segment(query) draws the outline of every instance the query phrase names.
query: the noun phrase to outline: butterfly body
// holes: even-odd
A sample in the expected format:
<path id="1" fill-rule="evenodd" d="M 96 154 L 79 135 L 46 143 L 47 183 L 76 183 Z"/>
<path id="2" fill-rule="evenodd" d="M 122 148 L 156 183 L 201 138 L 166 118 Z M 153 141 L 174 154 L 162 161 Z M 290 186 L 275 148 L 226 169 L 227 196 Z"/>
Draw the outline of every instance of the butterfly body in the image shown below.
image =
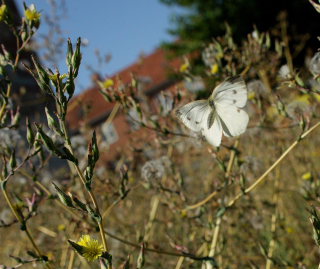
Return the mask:
<path id="1" fill-rule="evenodd" d="M 249 119 L 247 113 L 242 108 L 246 105 L 247 99 L 247 88 L 242 78 L 238 76 L 227 79 L 215 88 L 208 100 L 198 100 L 185 105 L 177 109 L 176 112 L 177 117 L 191 130 L 196 132 L 200 132 L 205 136 L 209 143 L 215 146 L 219 146 L 222 138 L 222 134 L 228 137 L 233 137 L 242 134 L 246 129 Z"/>

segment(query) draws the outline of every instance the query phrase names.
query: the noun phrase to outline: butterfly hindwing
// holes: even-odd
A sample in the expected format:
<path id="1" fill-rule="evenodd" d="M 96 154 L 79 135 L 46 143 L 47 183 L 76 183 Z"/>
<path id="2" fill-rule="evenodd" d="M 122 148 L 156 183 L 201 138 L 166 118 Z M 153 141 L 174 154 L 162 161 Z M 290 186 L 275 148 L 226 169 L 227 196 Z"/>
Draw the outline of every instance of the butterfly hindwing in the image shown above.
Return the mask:
<path id="1" fill-rule="evenodd" d="M 248 114 L 242 109 L 238 108 L 235 106 L 228 106 L 217 104 L 216 103 L 216 108 L 218 116 L 220 120 L 224 135 L 229 137 L 238 136 L 243 133 L 245 132 L 249 119 Z"/>
<path id="2" fill-rule="evenodd" d="M 223 132 L 220 120 L 217 118 L 215 118 L 210 128 L 204 128 L 202 131 L 202 133 L 210 144 L 216 147 L 217 147 L 220 145 L 222 137 L 222 132 Z"/>

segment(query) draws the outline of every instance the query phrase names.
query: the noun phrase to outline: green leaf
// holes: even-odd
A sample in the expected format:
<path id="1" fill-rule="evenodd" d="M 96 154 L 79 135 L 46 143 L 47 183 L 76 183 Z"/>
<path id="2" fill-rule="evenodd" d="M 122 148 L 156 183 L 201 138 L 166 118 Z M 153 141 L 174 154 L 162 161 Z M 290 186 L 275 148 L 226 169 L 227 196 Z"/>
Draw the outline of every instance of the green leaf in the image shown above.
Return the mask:
<path id="1" fill-rule="evenodd" d="M 30 123 L 28 118 L 26 119 L 27 131 L 27 140 L 29 144 L 30 148 L 32 146 L 35 140 L 35 135 Z"/>
<path id="2" fill-rule="evenodd" d="M 52 183 L 52 184 L 54 187 L 61 202 L 65 205 L 69 207 L 74 208 L 74 207 L 71 197 L 64 192 L 53 182 Z"/>
<path id="3" fill-rule="evenodd" d="M 82 256 L 85 252 L 85 248 L 82 246 L 81 246 L 74 242 L 68 239 L 68 243 L 70 244 L 72 248 Z"/>

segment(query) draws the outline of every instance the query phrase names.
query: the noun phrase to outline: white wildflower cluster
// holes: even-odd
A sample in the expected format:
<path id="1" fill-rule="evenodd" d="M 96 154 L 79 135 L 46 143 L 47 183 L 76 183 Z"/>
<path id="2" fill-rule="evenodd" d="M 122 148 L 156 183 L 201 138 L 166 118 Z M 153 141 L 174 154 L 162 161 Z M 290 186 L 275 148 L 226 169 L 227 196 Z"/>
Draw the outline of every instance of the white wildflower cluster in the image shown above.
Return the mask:
<path id="1" fill-rule="evenodd" d="M 165 116 L 168 115 L 172 111 L 174 103 L 172 96 L 169 94 L 165 94 L 162 92 L 161 92 L 158 97 L 158 100 L 160 104 L 161 110 L 161 114 Z"/>
<path id="2" fill-rule="evenodd" d="M 266 97 L 268 93 L 268 90 L 264 84 L 261 80 L 255 79 L 257 80 L 252 80 L 248 82 L 247 86 L 248 90 L 248 96 L 250 97 L 251 95 L 263 97 Z"/>
<path id="3" fill-rule="evenodd" d="M 285 79 L 290 79 L 291 77 L 289 66 L 285 64 L 286 65 L 282 65 L 279 70 L 278 75 L 280 78 L 281 79 L 287 80 Z"/>
<path id="4" fill-rule="evenodd" d="M 14 148 L 19 145 L 22 146 L 24 142 L 22 141 L 24 141 L 21 136 L 19 132 L 16 130 L 7 128 L 3 128 L 1 129 L 0 130 L 0 138 L 1 144 L 0 148 L 2 149 L 7 147 Z"/>
<path id="5" fill-rule="evenodd" d="M 75 150 L 77 155 L 84 156 L 87 154 L 87 142 L 85 138 L 81 135 L 76 135 L 72 137 L 71 138 L 71 142 L 72 146 Z"/>
<path id="6" fill-rule="evenodd" d="M 166 174 L 171 165 L 171 163 L 170 159 L 166 156 L 162 156 L 161 158 L 149 161 L 148 161 L 142 166 L 141 171 L 141 175 L 143 179 L 149 182 L 151 182 L 157 180 L 161 180 Z"/>
<path id="7" fill-rule="evenodd" d="M 8 208 L 4 208 L 1 212 L 0 210 L 0 225 L 1 223 L 6 224 L 10 223 L 13 219 L 12 213 Z"/>
<path id="8" fill-rule="evenodd" d="M 205 65 L 210 67 L 216 63 L 216 55 L 219 53 L 216 47 L 212 44 L 209 45 L 209 46 L 205 48 L 202 52 L 202 59 Z"/>
<path id="9" fill-rule="evenodd" d="M 312 107 L 306 102 L 298 100 L 295 100 L 288 104 L 288 105 L 286 108 L 287 114 L 288 112 L 289 117 L 295 121 L 299 121 L 301 118 L 301 117 L 305 118 L 309 118 L 311 116 L 312 112 Z"/>
<path id="10" fill-rule="evenodd" d="M 246 156 L 244 159 L 243 163 L 241 164 L 240 169 L 241 173 L 246 175 L 247 179 L 251 180 L 252 178 L 253 180 L 253 176 L 260 174 L 262 171 L 262 167 L 263 167 L 262 163 L 257 157 L 253 156 Z"/>
<path id="11" fill-rule="evenodd" d="M 309 69 L 311 73 L 315 76 L 320 75 L 320 52 L 317 52 L 310 61 L 309 65 Z"/>

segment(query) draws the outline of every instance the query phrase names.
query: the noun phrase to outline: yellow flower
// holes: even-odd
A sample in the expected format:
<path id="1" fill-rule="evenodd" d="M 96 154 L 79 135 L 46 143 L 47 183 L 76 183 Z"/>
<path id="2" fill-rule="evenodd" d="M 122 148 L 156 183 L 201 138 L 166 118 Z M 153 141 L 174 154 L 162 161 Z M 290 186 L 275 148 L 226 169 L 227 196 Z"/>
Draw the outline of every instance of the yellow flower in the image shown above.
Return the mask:
<path id="1" fill-rule="evenodd" d="M 184 210 L 181 210 L 180 214 L 181 212 L 181 217 L 183 218 L 187 217 L 188 213 L 187 215 L 187 210 L 183 209 Z"/>
<path id="2" fill-rule="evenodd" d="M 216 74 L 219 70 L 219 68 L 218 64 L 213 64 L 211 67 L 211 71 L 210 69 L 211 74 Z"/>
<path id="3" fill-rule="evenodd" d="M 289 233 L 290 234 L 295 232 L 293 228 L 292 227 L 287 227 L 286 229 L 288 234 Z"/>
<path id="4" fill-rule="evenodd" d="M 308 180 L 312 179 L 312 173 L 311 172 L 307 172 L 303 174 L 302 177 L 303 180 Z"/>
<path id="5" fill-rule="evenodd" d="M 114 81 L 111 79 L 106 79 L 102 84 L 103 88 L 105 88 L 106 89 L 111 87 L 114 86 Z"/>
<path id="6" fill-rule="evenodd" d="M 79 245 L 83 247 L 82 252 L 82 256 L 89 261 L 93 261 L 97 259 L 102 255 L 104 250 L 103 245 L 99 244 L 98 240 L 93 239 L 88 235 L 83 235 L 77 243 Z"/>
<path id="7" fill-rule="evenodd" d="M 25 10 L 25 16 L 27 20 L 34 22 L 39 22 L 40 20 L 41 15 L 36 9 L 33 3 L 29 8 Z"/>
<path id="8" fill-rule="evenodd" d="M 59 232 L 60 231 L 64 231 L 66 228 L 67 227 L 63 224 L 59 224 L 58 227 Z"/>
<path id="9" fill-rule="evenodd" d="M 248 98 L 249 100 L 253 100 L 256 96 L 256 95 L 254 91 L 250 91 L 249 93 L 248 91 Z"/>
<path id="10" fill-rule="evenodd" d="M 186 61 L 185 63 L 181 65 L 179 70 L 181 71 L 179 72 L 183 72 L 182 73 L 187 71 L 188 70 L 190 65 L 189 66 L 189 62 Z"/>
<path id="11" fill-rule="evenodd" d="M 8 11 L 7 6 L 4 4 L 3 3 L 0 7 L 0 22 L 4 21 L 6 19 Z"/>

